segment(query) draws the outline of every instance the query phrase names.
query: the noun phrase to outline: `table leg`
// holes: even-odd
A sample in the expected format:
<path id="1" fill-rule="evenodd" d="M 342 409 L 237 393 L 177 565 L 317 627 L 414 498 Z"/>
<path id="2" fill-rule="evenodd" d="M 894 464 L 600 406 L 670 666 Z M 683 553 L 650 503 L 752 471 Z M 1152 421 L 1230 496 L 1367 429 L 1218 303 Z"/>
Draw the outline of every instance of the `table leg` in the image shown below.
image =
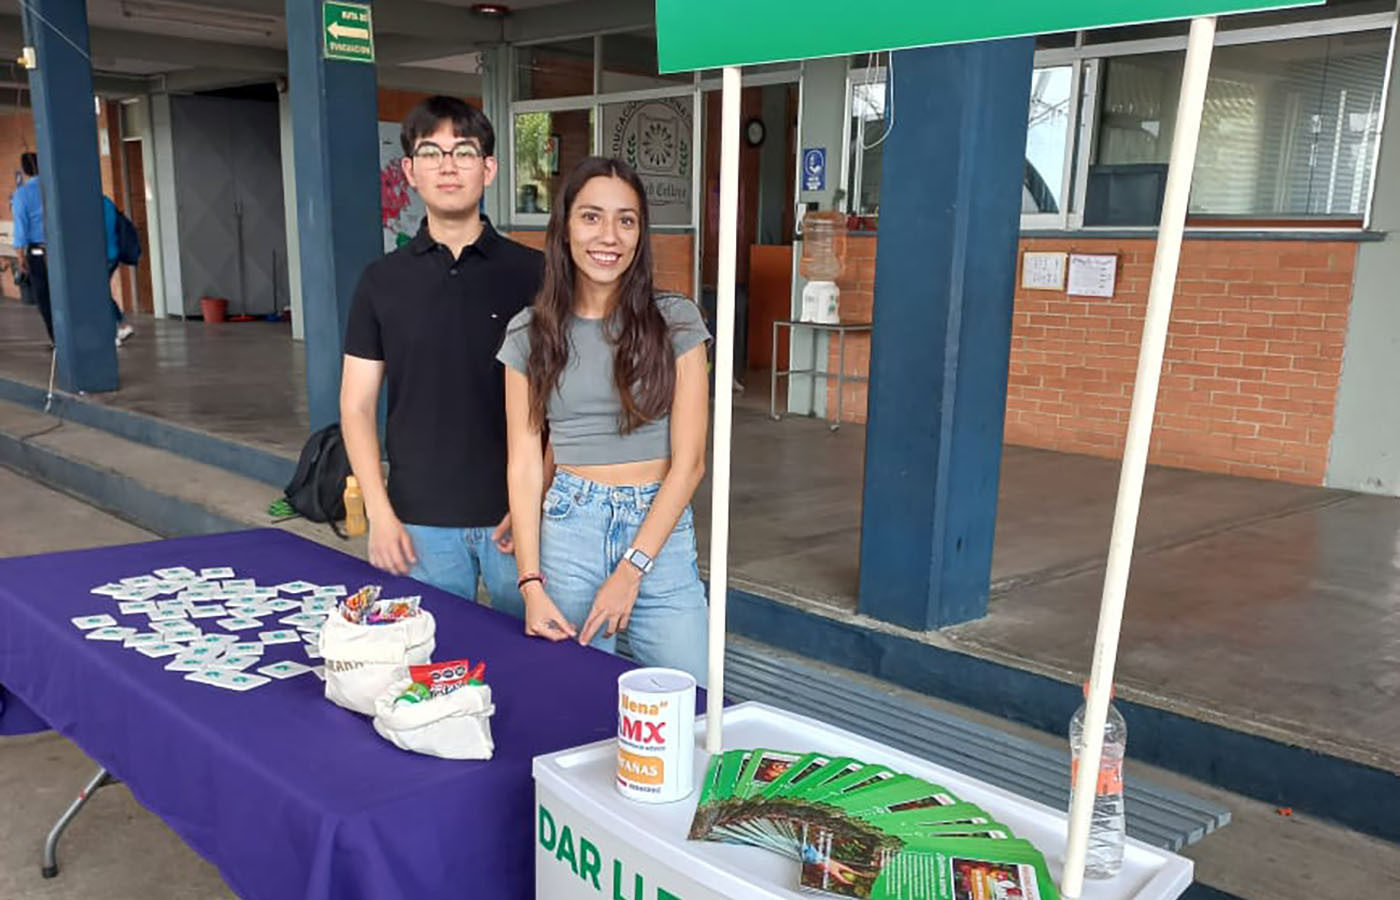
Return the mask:
<path id="1" fill-rule="evenodd" d="M 770 418 L 777 420 L 779 416 L 776 410 L 776 396 L 778 376 L 777 372 L 779 363 L 778 347 L 779 325 L 775 320 L 772 329 L 772 354 L 770 360 L 771 365 L 770 372 Z"/>
<path id="2" fill-rule="evenodd" d="M 838 361 L 837 384 L 838 389 L 836 419 L 830 426 L 830 430 L 834 431 L 839 430 L 843 417 L 844 387 L 845 368 L 844 361 L 844 347 L 845 329 L 838 329 Z"/>
<path id="3" fill-rule="evenodd" d="M 105 768 L 99 767 L 98 771 L 90 780 L 78 796 L 52 827 L 46 839 L 43 854 L 42 876 L 47 879 L 56 877 L 59 872 L 57 861 L 57 846 L 64 832 L 91 797 L 99 788 L 115 782 Z"/>

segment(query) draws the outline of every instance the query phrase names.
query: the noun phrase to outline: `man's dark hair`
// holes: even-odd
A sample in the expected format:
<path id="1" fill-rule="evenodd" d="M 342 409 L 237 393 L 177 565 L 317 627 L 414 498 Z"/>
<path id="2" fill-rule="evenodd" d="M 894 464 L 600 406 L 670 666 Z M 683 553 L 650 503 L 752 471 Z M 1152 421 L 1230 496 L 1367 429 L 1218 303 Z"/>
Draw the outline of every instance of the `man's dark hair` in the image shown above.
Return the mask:
<path id="1" fill-rule="evenodd" d="M 402 123 L 401 142 L 405 156 L 411 156 L 418 141 L 429 137 L 446 121 L 451 121 L 455 136 L 460 139 L 476 139 L 483 156 L 494 156 L 494 131 L 491 123 L 484 113 L 459 98 L 437 95 L 420 101 L 408 114 Z"/>
<path id="2" fill-rule="evenodd" d="M 21 156 L 21 169 L 25 176 L 36 176 L 39 172 L 38 158 L 36 152 L 24 152 Z"/>

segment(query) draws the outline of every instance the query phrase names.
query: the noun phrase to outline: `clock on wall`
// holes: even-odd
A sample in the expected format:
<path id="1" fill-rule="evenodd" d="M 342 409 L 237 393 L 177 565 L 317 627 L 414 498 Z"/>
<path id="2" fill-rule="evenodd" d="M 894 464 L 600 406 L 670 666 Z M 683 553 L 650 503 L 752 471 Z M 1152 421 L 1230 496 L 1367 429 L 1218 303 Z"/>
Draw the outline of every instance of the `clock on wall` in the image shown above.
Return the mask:
<path id="1" fill-rule="evenodd" d="M 764 140 L 766 133 L 766 129 L 761 119 L 755 117 L 749 119 L 746 123 L 744 129 L 744 135 L 746 143 L 751 147 L 758 147 Z"/>

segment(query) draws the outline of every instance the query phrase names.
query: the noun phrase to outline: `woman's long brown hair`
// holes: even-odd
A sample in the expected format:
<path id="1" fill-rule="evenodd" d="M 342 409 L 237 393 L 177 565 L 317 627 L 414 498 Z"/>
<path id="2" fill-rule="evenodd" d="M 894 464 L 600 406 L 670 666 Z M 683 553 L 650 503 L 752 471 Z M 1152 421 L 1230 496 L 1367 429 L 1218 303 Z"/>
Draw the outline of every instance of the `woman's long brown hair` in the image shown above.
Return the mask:
<path id="1" fill-rule="evenodd" d="M 596 177 L 618 177 L 630 185 L 638 198 L 640 239 L 632 263 L 620 279 L 618 297 L 604 324 L 607 338 L 614 348 L 613 377 L 623 407 L 618 430 L 622 435 L 668 414 L 674 397 L 675 360 L 667 324 L 653 297 L 653 260 L 649 236 L 649 216 L 644 186 L 634 169 L 617 158 L 588 157 L 568 174 L 555 201 L 548 223 L 543 284 L 534 304 L 529 333 L 531 349 L 526 372 L 530 386 L 530 409 L 532 424 L 545 428 L 548 403 L 569 360 L 569 325 L 574 314 L 575 266 L 568 242 L 568 222 L 577 196 L 587 182 Z"/>

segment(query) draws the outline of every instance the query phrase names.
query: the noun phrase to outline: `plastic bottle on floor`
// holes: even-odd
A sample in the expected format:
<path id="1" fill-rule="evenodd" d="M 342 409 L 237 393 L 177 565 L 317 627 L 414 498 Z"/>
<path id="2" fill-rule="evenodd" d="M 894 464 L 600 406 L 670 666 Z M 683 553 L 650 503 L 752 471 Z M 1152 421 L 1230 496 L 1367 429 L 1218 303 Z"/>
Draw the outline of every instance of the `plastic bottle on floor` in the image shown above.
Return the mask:
<path id="1" fill-rule="evenodd" d="M 1123 763 L 1126 751 L 1127 729 L 1125 720 L 1111 701 L 1107 713 L 1102 754 L 1087 851 L 1085 874 L 1087 878 L 1104 879 L 1115 877 L 1122 868 L 1125 837 L 1125 824 L 1123 786 Z M 1072 784 L 1084 745 L 1084 723 L 1087 701 L 1078 708 L 1071 721 L 1069 732 L 1072 755 Z M 1087 699 L 1088 685 L 1085 681 L 1084 692 Z"/>
<path id="2" fill-rule="evenodd" d="M 345 529 L 348 536 L 358 536 L 364 534 L 367 530 L 367 523 L 362 492 L 355 477 L 347 476 L 343 498 L 346 512 Z"/>

